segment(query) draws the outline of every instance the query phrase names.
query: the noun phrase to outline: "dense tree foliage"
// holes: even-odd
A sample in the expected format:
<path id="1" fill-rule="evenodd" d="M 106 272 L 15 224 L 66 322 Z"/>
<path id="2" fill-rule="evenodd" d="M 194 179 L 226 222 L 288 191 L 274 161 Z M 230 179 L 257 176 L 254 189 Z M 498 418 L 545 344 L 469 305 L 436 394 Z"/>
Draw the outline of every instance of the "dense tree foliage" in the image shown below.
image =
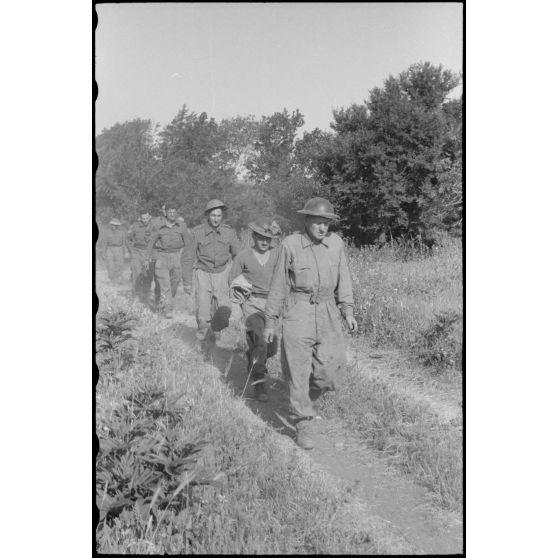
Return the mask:
<path id="1" fill-rule="evenodd" d="M 298 110 L 277 112 L 257 119 L 253 116 L 239 116 L 217 122 L 205 113 L 197 114 L 183 106 L 169 124 L 161 130 L 145 119 L 115 125 L 97 136 L 96 145 L 99 161 L 96 182 L 98 220 L 103 221 L 115 215 L 131 222 L 141 206 L 146 206 L 156 215 L 167 199 L 176 200 L 181 213 L 191 226 L 199 222 L 206 201 L 213 197 L 222 198 L 229 207 L 229 223 L 239 228 L 263 212 L 275 215 L 287 231 L 297 226 L 296 212 L 307 198 L 317 195 L 328 197 L 333 201 L 342 217 L 340 227 L 358 243 L 380 242 L 389 237 L 412 237 L 433 238 L 438 231 L 460 234 L 462 213 L 462 100 L 447 97 L 460 81 L 459 75 L 428 63 L 414 64 L 396 77 L 390 76 L 381 88 L 374 88 L 362 105 L 356 104 L 333 111 L 331 131 L 316 130 L 301 135 L 304 118 Z"/>
<path id="2" fill-rule="evenodd" d="M 432 232 L 441 228 L 457 230 L 461 217 L 461 101 L 445 101 L 460 79 L 450 71 L 427 64 L 416 64 L 395 78 L 390 76 L 382 88 L 373 88 L 366 103 L 334 111 L 333 136 L 321 139 L 312 156 L 312 171 L 322 184 L 327 185 L 343 216 L 343 226 L 349 235 L 362 242 L 373 242 L 387 237 L 416 236 L 429 237 Z"/>

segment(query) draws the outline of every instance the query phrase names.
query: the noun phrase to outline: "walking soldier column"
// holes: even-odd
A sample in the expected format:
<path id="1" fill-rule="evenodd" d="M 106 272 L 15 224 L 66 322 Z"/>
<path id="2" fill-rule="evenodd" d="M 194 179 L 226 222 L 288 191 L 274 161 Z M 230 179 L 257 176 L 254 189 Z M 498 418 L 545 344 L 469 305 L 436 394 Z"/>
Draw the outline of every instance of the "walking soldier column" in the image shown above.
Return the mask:
<path id="1" fill-rule="evenodd" d="M 353 314 L 353 302 L 352 287 L 342 239 L 336 234 L 328 231 L 331 222 L 338 218 L 331 204 L 323 198 L 312 198 L 299 213 L 305 214 L 305 230 L 288 236 L 282 243 L 265 310 L 265 326 L 264 337 L 269 343 L 274 337 L 275 324 L 285 307 L 282 324 L 282 366 L 289 385 L 291 415 L 296 424 L 298 445 L 305 449 L 311 449 L 314 445 L 311 435 L 311 422 L 315 414 L 312 402 L 325 391 L 334 390 L 341 368 L 345 362 L 345 350 L 340 313 L 345 320 L 350 331 L 357 332 L 357 324 Z"/>
<path id="2" fill-rule="evenodd" d="M 232 228 L 222 222 L 225 205 L 221 200 L 212 200 L 207 203 L 204 214 L 207 220 L 193 229 L 193 239 L 190 250 L 184 250 L 183 268 L 183 278 L 185 289 L 189 288 L 193 281 L 196 316 L 198 328 L 197 336 L 203 353 L 206 359 L 215 343 L 215 332 L 220 331 L 228 326 L 231 310 L 228 288 L 228 274 L 230 267 L 231 257 L 236 256 L 239 248 L 236 233 Z"/>
<path id="3" fill-rule="evenodd" d="M 121 223 L 119 219 L 113 218 L 110 222 L 110 229 L 105 231 L 101 239 L 103 259 L 106 265 L 110 281 L 114 284 L 119 278 L 122 272 L 124 265 L 124 256 L 125 250 L 129 251 L 127 245 L 127 241 L 125 231 L 121 229 Z"/>
<path id="4" fill-rule="evenodd" d="M 246 326 L 246 337 L 248 345 L 248 375 L 253 378 L 255 387 L 254 394 L 259 401 L 267 401 L 265 378 L 267 371 L 266 361 L 277 352 L 277 339 L 269 344 L 263 338 L 264 324 L 264 311 L 274 268 L 280 251 L 271 245 L 273 239 L 278 238 L 281 231 L 278 225 L 269 219 L 260 218 L 247 226 L 252 230 L 254 246 L 243 250 L 234 259 L 229 276 L 229 282 L 231 286 L 231 300 L 238 302 L 241 306 Z"/>
<path id="5" fill-rule="evenodd" d="M 172 318 L 173 302 L 181 277 L 181 251 L 191 243 L 192 237 L 186 226 L 177 222 L 177 212 L 175 204 L 169 203 L 166 206 L 166 215 L 154 229 L 150 239 L 147 254 L 147 258 L 144 262 L 144 268 L 148 269 L 150 260 L 155 259 L 155 274 L 161 288 L 161 304 L 166 318 Z"/>

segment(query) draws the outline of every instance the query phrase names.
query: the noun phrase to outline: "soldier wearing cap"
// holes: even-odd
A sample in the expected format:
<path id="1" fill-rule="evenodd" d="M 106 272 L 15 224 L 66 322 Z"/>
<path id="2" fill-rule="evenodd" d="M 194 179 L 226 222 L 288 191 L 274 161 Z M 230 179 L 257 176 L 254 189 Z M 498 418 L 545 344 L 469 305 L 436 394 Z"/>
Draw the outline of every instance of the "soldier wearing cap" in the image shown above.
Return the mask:
<path id="1" fill-rule="evenodd" d="M 351 280 L 342 239 L 328 230 L 333 220 L 338 218 L 331 204 L 324 198 L 312 198 L 299 213 L 305 215 L 304 232 L 297 232 L 284 239 L 274 272 L 265 311 L 265 324 L 264 337 L 268 343 L 274 338 L 275 325 L 285 306 L 282 324 L 282 366 L 289 384 L 291 415 L 296 425 L 298 445 L 305 449 L 311 449 L 314 444 L 311 436 L 312 422 L 315 412 L 310 395 L 315 399 L 325 391 L 334 390 L 340 370 L 345 361 L 345 349 L 342 329 L 341 314 L 345 320 L 350 331 L 356 332 L 357 324 L 353 314 L 353 300 Z"/>
<path id="2" fill-rule="evenodd" d="M 239 292 L 238 301 L 241 306 L 246 326 L 246 336 L 248 347 L 248 374 L 254 378 L 254 396 L 260 401 L 268 401 L 265 385 L 265 377 L 267 373 L 266 361 L 277 352 L 277 338 L 268 344 L 263 337 L 264 325 L 264 311 L 274 268 L 278 258 L 279 250 L 272 246 L 272 240 L 279 238 L 281 230 L 275 221 L 261 217 L 247 226 L 253 231 L 253 246 L 240 251 L 234 260 L 229 275 L 229 280 L 233 301 L 237 297 L 236 293 Z"/>
<path id="3" fill-rule="evenodd" d="M 122 272 L 124 265 L 125 252 L 129 252 L 127 245 L 126 233 L 121 227 L 120 219 L 114 218 L 109 222 L 110 229 L 106 230 L 101 237 L 102 254 L 106 265 L 110 281 L 114 284 L 118 281 Z"/>
<path id="4" fill-rule="evenodd" d="M 151 235 L 147 251 L 147 257 L 143 264 L 144 269 L 148 269 L 150 260 L 155 260 L 155 275 L 160 285 L 161 291 L 161 300 L 162 308 L 166 318 L 172 318 L 173 302 L 181 277 L 181 253 L 184 247 L 191 243 L 191 234 L 185 225 L 177 222 L 177 212 L 175 204 L 169 202 L 166 206 L 165 217 L 155 226 Z"/>
<path id="5" fill-rule="evenodd" d="M 224 211 L 226 207 L 222 201 L 214 199 L 207 203 L 204 213 L 206 221 L 193 229 L 193 239 L 190 249 L 184 250 L 183 269 L 183 279 L 185 288 L 189 289 L 193 282 L 197 324 L 198 328 L 197 336 L 202 350 L 207 358 L 210 350 L 215 345 L 215 333 L 227 327 L 231 311 L 231 305 L 228 289 L 228 274 L 231 260 L 238 252 L 239 248 L 237 236 L 234 230 L 222 222 Z"/>

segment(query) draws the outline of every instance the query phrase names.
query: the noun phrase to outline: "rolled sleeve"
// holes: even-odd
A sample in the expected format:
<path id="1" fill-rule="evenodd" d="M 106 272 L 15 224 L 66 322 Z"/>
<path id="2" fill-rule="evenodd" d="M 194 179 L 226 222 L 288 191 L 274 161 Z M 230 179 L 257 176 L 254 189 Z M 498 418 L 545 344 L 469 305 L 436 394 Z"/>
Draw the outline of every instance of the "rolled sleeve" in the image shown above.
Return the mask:
<path id="1" fill-rule="evenodd" d="M 231 252 L 233 259 L 239 253 L 240 249 L 240 244 L 236 233 L 233 229 L 230 232 L 230 240 L 229 238 L 230 246 L 230 254 Z"/>
<path id="2" fill-rule="evenodd" d="M 231 285 L 232 281 L 242 273 L 242 269 L 241 258 L 240 256 L 236 256 L 233 261 L 232 264 L 228 277 L 228 282 L 229 286 Z"/>

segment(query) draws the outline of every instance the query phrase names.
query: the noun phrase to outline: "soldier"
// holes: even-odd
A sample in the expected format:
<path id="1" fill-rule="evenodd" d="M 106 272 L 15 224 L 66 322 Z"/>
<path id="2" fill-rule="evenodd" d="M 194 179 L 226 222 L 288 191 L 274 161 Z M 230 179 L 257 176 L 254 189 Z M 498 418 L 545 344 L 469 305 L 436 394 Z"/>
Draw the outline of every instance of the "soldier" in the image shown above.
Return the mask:
<path id="1" fill-rule="evenodd" d="M 353 314 L 353 299 L 351 282 L 342 239 L 334 233 L 328 232 L 331 222 L 338 218 L 331 204 L 323 198 L 312 198 L 297 212 L 305 215 L 304 232 L 297 232 L 285 238 L 281 246 L 278 261 L 275 269 L 265 310 L 265 323 L 264 338 L 269 343 L 274 337 L 274 327 L 286 302 L 282 325 L 282 366 L 289 384 L 291 415 L 295 422 L 297 433 L 296 444 L 305 449 L 311 449 L 314 444 L 309 431 L 315 413 L 310 396 L 312 390 L 314 400 L 326 391 L 335 389 L 335 383 L 345 359 L 345 351 L 340 313 L 345 320 L 350 331 L 357 332 L 357 324 Z"/>
<path id="2" fill-rule="evenodd" d="M 155 275 L 160 284 L 161 290 L 161 302 L 163 311 L 166 318 L 172 318 L 173 302 L 181 276 L 181 252 L 184 247 L 189 245 L 191 241 L 190 231 L 183 225 L 176 221 L 177 213 L 175 204 L 169 203 L 166 207 L 166 217 L 156 225 L 150 238 L 147 253 L 147 258 L 144 262 L 144 269 L 148 269 L 150 260 L 155 259 Z"/>
<path id="3" fill-rule="evenodd" d="M 236 233 L 232 228 L 222 222 L 225 205 L 222 201 L 214 199 L 208 202 L 204 213 L 207 220 L 193 229 L 193 241 L 190 249 L 185 250 L 184 261 L 184 281 L 187 289 L 191 287 L 193 278 L 195 305 L 198 328 L 197 337 L 205 357 L 207 358 L 211 349 L 215 344 L 215 333 L 227 327 L 231 311 L 231 304 L 228 291 L 228 279 L 229 265 L 232 257 L 236 256 L 239 248 Z"/>
<path id="4" fill-rule="evenodd" d="M 266 360 L 277 353 L 277 338 L 273 339 L 272 343 L 268 344 L 263 338 L 264 324 L 264 311 L 273 272 L 280 251 L 272 245 L 272 240 L 278 238 L 281 231 L 277 223 L 264 218 L 260 218 L 247 226 L 253 231 L 253 246 L 240 251 L 234 260 L 229 275 L 229 280 L 233 300 L 235 300 L 236 286 L 247 288 L 247 296 L 239 295 L 237 300 L 241 305 L 246 327 L 246 337 L 248 345 L 248 374 L 252 373 L 254 380 L 254 397 L 260 401 L 267 401 L 268 397 L 266 393 L 265 378 L 267 373 Z"/>
<path id="5" fill-rule="evenodd" d="M 110 222 L 110 229 L 105 231 L 101 238 L 102 250 L 103 258 L 105 262 L 111 283 L 115 284 L 120 277 L 124 266 L 124 261 L 125 251 L 129 253 L 125 231 L 121 229 L 121 223 L 119 219 L 113 218 Z"/>
<path id="6" fill-rule="evenodd" d="M 150 261 L 147 270 L 144 266 L 144 263 L 148 258 L 147 250 L 150 236 L 153 232 L 151 214 L 146 210 L 141 210 L 139 221 L 135 222 L 128 233 L 128 242 L 130 242 L 132 278 L 132 286 L 134 294 L 136 294 L 142 302 L 147 302 L 148 295 L 154 277 L 155 265 L 155 261 Z"/>

